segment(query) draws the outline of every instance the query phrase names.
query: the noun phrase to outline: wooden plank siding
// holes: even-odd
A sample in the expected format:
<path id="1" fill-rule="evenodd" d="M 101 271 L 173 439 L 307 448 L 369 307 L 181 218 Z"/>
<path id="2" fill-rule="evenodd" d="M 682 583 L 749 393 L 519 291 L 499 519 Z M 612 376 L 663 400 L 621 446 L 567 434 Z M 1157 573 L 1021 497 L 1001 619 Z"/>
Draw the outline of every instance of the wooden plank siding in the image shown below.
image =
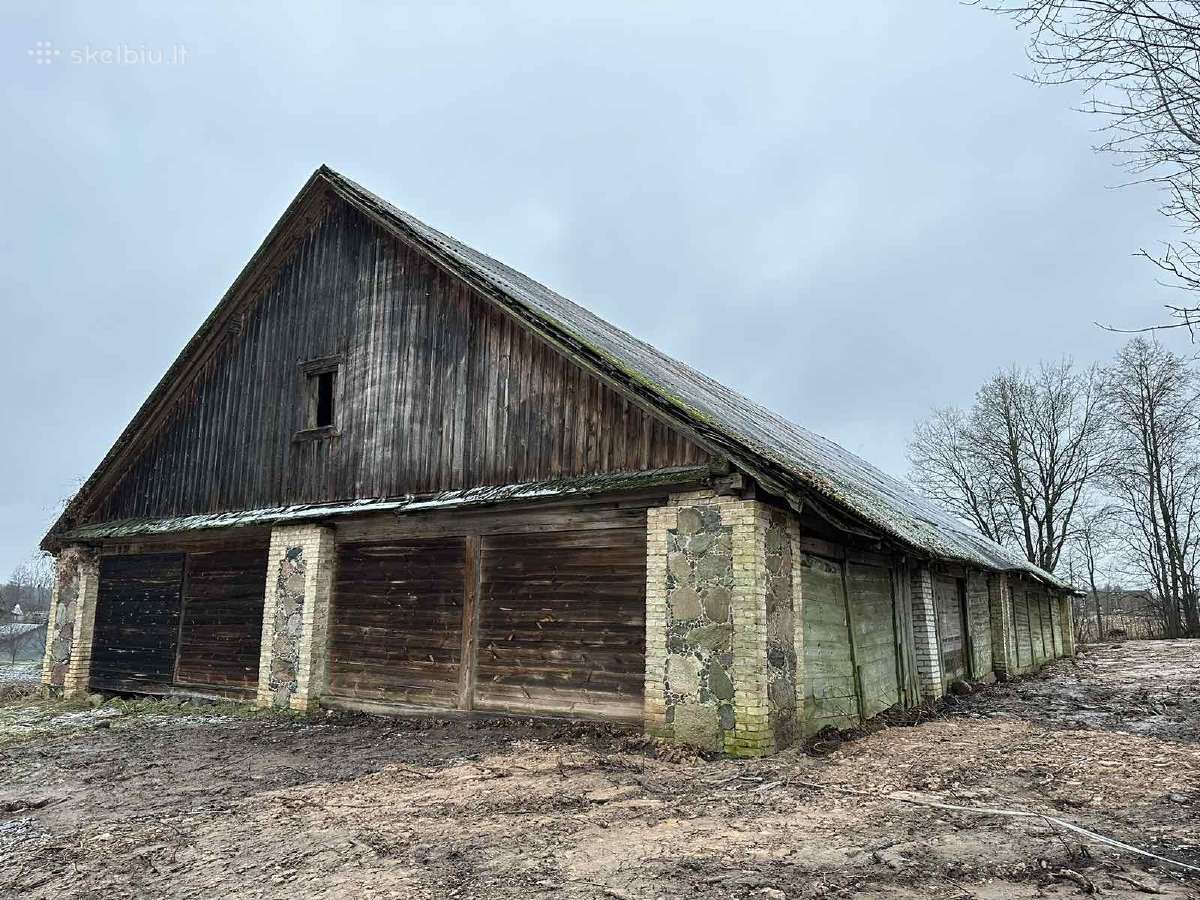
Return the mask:
<path id="1" fill-rule="evenodd" d="M 257 690 L 258 682 L 267 552 L 265 548 L 192 552 L 187 555 L 186 574 L 175 683 L 214 689 L 218 692 L 237 695 L 251 695 Z"/>
<path id="2" fill-rule="evenodd" d="M 455 516 L 373 517 L 339 530 L 338 556 L 331 608 L 329 696 L 335 700 L 386 705 L 473 709 L 491 712 L 633 721 L 641 720 L 645 664 L 646 499 L 632 507 L 602 503 L 545 509 L 475 511 Z"/>
<path id="3" fill-rule="evenodd" d="M 165 416 L 164 422 L 144 440 L 112 490 L 80 521 L 95 522 L 144 517 L 163 517 L 419 493 L 605 472 L 638 471 L 705 462 L 707 453 L 585 372 L 467 287 L 345 205 L 337 204 L 308 234 Z M 336 421 L 333 435 L 309 440 L 295 439 L 305 425 L 300 366 L 308 360 L 337 358 Z"/>
<path id="4" fill-rule="evenodd" d="M 830 559 L 810 553 L 803 553 L 800 560 L 802 584 L 805 671 L 805 691 L 804 728 L 806 734 L 814 733 L 827 726 L 842 728 L 850 727 L 859 721 L 858 688 L 852 651 L 841 560 Z"/>
<path id="5" fill-rule="evenodd" d="M 854 656 L 857 667 L 863 717 L 869 718 L 897 704 L 900 700 L 891 572 L 886 568 L 848 562 L 846 566 L 847 575 L 846 582 L 854 629 Z"/>
<path id="6" fill-rule="evenodd" d="M 485 536 L 482 541 L 478 653 L 475 676 L 474 709 L 582 716 L 638 721 L 642 715 L 645 657 L 646 532 L 642 525 L 588 530 Z"/>
<path id="7" fill-rule="evenodd" d="M 164 693 L 172 684 L 175 669 L 185 557 L 181 554 L 146 554 L 101 557 L 93 639 L 90 686 L 94 690 Z"/>
<path id="8" fill-rule="evenodd" d="M 463 628 L 464 569 L 464 538 L 453 537 L 421 540 L 401 540 L 387 543 L 339 545 L 329 630 L 329 695 L 338 697 L 420 705 L 453 707 L 458 704 Z"/>
<path id="9" fill-rule="evenodd" d="M 1015 587 L 1012 592 L 1013 600 L 1013 618 L 1016 635 L 1016 642 L 1018 669 L 1023 672 L 1028 670 L 1034 666 L 1030 610 L 1027 596 L 1025 590 Z"/>
<path id="10" fill-rule="evenodd" d="M 937 574 L 934 578 L 934 593 L 942 658 L 943 680 L 948 683 L 968 676 L 967 634 L 963 616 L 962 579 Z"/>

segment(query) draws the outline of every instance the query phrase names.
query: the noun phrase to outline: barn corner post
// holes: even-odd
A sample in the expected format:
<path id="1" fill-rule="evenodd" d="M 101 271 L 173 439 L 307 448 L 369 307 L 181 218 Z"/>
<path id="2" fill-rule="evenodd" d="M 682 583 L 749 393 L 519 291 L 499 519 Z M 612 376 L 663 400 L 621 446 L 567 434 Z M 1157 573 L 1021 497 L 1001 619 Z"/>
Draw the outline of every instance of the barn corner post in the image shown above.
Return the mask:
<path id="1" fill-rule="evenodd" d="M 45 655 L 43 659 L 42 680 L 43 688 L 49 696 L 70 699 L 85 696 L 89 690 L 93 635 L 99 579 L 99 562 L 95 551 L 81 545 L 70 545 L 61 550 L 56 559 L 56 572 L 49 611 Z"/>
<path id="2" fill-rule="evenodd" d="M 272 531 L 267 565 L 257 703 L 258 707 L 285 709 L 307 712 L 314 708 L 325 686 L 329 606 L 332 589 L 335 544 L 333 528 L 315 524 L 277 527 Z"/>
<path id="3" fill-rule="evenodd" d="M 786 515 L 759 502 L 720 496 L 704 491 L 671 496 L 667 506 L 647 511 L 647 643 L 644 717 L 647 732 L 677 743 L 740 756 L 761 756 L 784 748 L 794 741 L 798 728 L 799 672 L 796 635 L 792 529 Z"/>
<path id="4" fill-rule="evenodd" d="M 935 603 L 932 572 L 928 562 L 914 564 L 911 568 L 912 616 L 915 656 L 921 698 L 925 701 L 935 701 L 944 695 L 942 666 L 942 655 L 937 624 L 937 611 Z"/>

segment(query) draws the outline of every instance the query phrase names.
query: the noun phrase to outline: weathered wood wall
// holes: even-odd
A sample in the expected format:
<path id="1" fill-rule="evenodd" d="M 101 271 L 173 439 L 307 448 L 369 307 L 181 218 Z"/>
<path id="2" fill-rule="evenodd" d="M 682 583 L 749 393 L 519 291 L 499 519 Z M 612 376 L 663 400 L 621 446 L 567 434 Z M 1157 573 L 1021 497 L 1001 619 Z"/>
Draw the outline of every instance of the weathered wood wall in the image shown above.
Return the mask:
<path id="1" fill-rule="evenodd" d="M 847 728 L 860 721 L 853 656 L 851 649 L 841 561 L 805 552 L 800 559 L 802 584 L 805 672 L 804 732 L 810 735 L 828 726 Z"/>
<path id="2" fill-rule="evenodd" d="M 177 666 L 174 677 L 176 683 L 214 689 L 222 693 L 251 695 L 257 690 L 258 682 L 267 553 L 265 548 L 215 550 L 188 553 Z"/>
<path id="3" fill-rule="evenodd" d="M 371 516 L 338 527 L 338 565 L 331 611 L 330 696 L 343 702 L 450 707 L 512 713 L 637 721 L 641 719 L 645 668 L 646 506 L 663 500 L 633 499 L 606 503 L 566 504 L 544 509 L 474 511 L 406 517 Z"/>
<path id="4" fill-rule="evenodd" d="M 990 600 L 987 576 L 981 572 L 970 572 L 967 582 L 968 623 L 970 658 L 970 674 L 973 679 L 982 679 L 993 671 L 993 658 L 990 607 Z"/>
<path id="5" fill-rule="evenodd" d="M 458 702 L 463 630 L 465 539 L 459 537 L 339 544 L 330 622 L 329 694 L 333 696 L 419 705 L 456 706 Z"/>
<path id="6" fill-rule="evenodd" d="M 482 544 L 478 653 L 473 707 L 501 711 L 597 716 L 634 721 L 641 719 L 645 668 L 646 533 L 644 524 L 613 528 L 528 534 L 486 536 Z"/>
<path id="7" fill-rule="evenodd" d="M 303 241 L 235 331 L 231 330 L 196 382 L 191 385 L 98 508 L 85 511 L 85 521 L 180 515 L 423 492 L 612 471 L 637 471 L 703 462 L 707 454 L 573 365 L 462 284 L 349 209 L 336 204 Z M 339 357 L 336 437 L 295 440 L 304 425 L 300 364 L 323 357 Z"/>
<path id="8" fill-rule="evenodd" d="M 857 667 L 863 717 L 870 718 L 900 701 L 894 607 L 890 569 L 883 566 L 851 562 L 847 566 L 847 586 L 854 637 L 854 656 Z"/>
<path id="9" fill-rule="evenodd" d="M 179 625 L 184 561 L 183 554 L 147 554 L 135 556 L 106 556 L 101 558 L 92 650 L 91 686 L 94 690 L 158 692 L 170 687 L 174 676 Z"/>
<path id="10" fill-rule="evenodd" d="M 938 617 L 938 630 L 942 654 L 942 679 L 947 682 L 967 677 L 966 627 L 963 618 L 961 579 L 945 575 L 935 575 L 933 584 L 935 601 Z"/>

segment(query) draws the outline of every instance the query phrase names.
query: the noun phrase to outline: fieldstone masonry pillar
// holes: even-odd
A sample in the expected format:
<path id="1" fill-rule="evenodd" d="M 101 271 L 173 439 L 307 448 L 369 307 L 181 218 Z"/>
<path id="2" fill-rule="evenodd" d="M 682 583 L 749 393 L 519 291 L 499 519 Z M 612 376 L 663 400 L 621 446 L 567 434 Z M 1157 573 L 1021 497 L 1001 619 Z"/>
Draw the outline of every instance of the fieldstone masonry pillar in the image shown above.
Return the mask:
<path id="1" fill-rule="evenodd" d="M 647 664 L 645 695 L 646 731 L 683 744 L 745 756 L 762 755 L 787 746 L 796 734 L 800 691 L 795 620 L 796 602 L 792 562 L 792 530 L 786 515 L 757 502 L 717 496 L 707 491 L 672 496 L 667 507 L 648 510 L 647 561 Z"/>
<path id="2" fill-rule="evenodd" d="M 276 527 L 272 532 L 268 557 L 257 706 L 310 711 L 325 687 L 329 602 L 332 586 L 335 545 L 333 528 L 316 525 Z"/>
<path id="3" fill-rule="evenodd" d="M 60 551 L 56 563 L 56 574 L 49 613 L 45 654 L 43 664 L 42 683 L 49 693 L 69 698 L 87 695 L 89 685 L 94 624 L 99 578 L 98 558 L 88 548 L 72 544 Z"/>
<path id="4" fill-rule="evenodd" d="M 992 667 L 998 679 L 1003 680 L 1013 674 L 1017 667 L 1012 618 L 1012 600 L 1009 579 L 1005 574 L 991 574 L 988 580 L 988 585 L 992 642 Z"/>
<path id="5" fill-rule="evenodd" d="M 912 614 L 916 664 L 921 695 L 924 700 L 935 700 L 943 696 L 944 690 L 942 676 L 941 651 L 938 635 L 936 610 L 933 591 L 932 574 L 927 564 L 916 564 L 912 569 Z"/>

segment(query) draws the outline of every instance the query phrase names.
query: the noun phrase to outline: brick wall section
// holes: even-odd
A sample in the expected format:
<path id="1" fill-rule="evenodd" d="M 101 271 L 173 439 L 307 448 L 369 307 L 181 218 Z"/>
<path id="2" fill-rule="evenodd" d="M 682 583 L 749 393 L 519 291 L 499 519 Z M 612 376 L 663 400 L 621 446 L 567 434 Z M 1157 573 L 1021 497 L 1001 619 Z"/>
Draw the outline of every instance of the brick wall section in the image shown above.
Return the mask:
<path id="1" fill-rule="evenodd" d="M 332 589 L 335 545 L 333 528 L 315 525 L 277 527 L 272 532 L 267 565 L 257 705 L 306 711 L 313 709 L 325 686 L 329 607 Z"/>
<path id="2" fill-rule="evenodd" d="M 997 678 L 1003 680 L 1015 674 L 1017 665 L 1015 648 L 1012 603 L 1009 580 L 1006 575 L 997 573 L 989 576 L 988 584 L 992 653 L 992 668 Z"/>
<path id="3" fill-rule="evenodd" d="M 922 699 L 927 701 L 939 699 L 943 694 L 941 655 L 937 629 L 937 616 L 934 601 L 932 574 L 928 565 L 918 564 L 912 567 L 912 613 L 915 659 Z"/>
<path id="4" fill-rule="evenodd" d="M 63 696 L 68 699 L 86 696 L 89 690 L 93 637 L 99 579 L 99 561 L 95 555 L 83 548 L 72 548 L 68 563 L 76 567 L 76 591 L 74 620 L 71 629 L 71 640 L 68 663 L 62 686 Z"/>
<path id="5" fill-rule="evenodd" d="M 776 750 L 775 733 L 788 734 L 793 728 L 771 720 L 767 630 L 768 540 L 772 510 L 759 502 L 722 497 L 704 491 L 673 495 L 666 506 L 647 511 L 647 647 L 644 718 L 647 732 L 673 740 L 742 756 L 759 756 Z M 728 582 L 724 579 L 726 554 L 730 563 Z M 732 681 L 732 698 L 724 680 Z"/>
<path id="6" fill-rule="evenodd" d="M 984 572 L 975 571 L 968 574 L 967 583 L 968 627 L 970 631 L 970 642 L 971 654 L 970 677 L 976 680 L 994 680 L 994 675 L 992 663 L 991 628 L 988 577 Z"/>

